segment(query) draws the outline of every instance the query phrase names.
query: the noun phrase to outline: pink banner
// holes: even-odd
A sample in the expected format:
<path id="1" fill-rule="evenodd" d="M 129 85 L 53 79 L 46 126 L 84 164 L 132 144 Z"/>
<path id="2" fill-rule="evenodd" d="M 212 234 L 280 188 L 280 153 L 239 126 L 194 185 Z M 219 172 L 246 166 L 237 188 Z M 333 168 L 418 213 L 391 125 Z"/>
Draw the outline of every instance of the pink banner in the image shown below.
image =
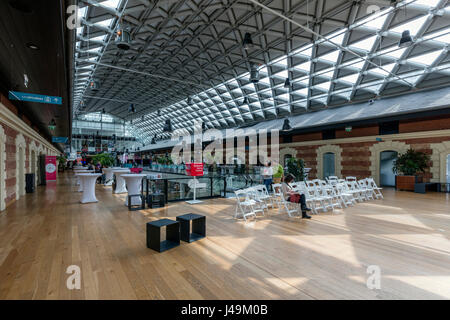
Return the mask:
<path id="1" fill-rule="evenodd" d="M 47 181 L 56 181 L 56 173 L 57 169 L 56 156 L 46 156 L 45 162 L 46 178 Z"/>

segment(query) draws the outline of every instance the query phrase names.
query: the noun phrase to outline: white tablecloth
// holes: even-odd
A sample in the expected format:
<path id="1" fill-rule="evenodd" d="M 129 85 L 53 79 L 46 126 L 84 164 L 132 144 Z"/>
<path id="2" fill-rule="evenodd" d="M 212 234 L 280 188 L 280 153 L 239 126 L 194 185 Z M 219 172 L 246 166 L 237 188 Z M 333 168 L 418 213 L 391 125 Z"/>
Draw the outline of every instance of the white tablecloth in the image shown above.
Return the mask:
<path id="1" fill-rule="evenodd" d="M 116 169 L 122 169 L 119 167 L 114 167 L 110 168 L 104 168 L 102 169 L 104 174 L 105 174 L 105 186 L 109 186 L 113 184 L 113 170 Z"/>
<path id="2" fill-rule="evenodd" d="M 94 173 L 94 170 L 88 170 L 82 169 L 84 170 L 79 170 L 75 171 L 75 175 L 77 179 L 76 184 L 80 186 L 79 187 L 78 192 L 82 192 L 83 190 L 82 183 L 81 185 L 80 180 L 78 176 L 78 175 L 84 173 Z"/>
<path id="3" fill-rule="evenodd" d="M 145 174 L 122 174 L 121 177 L 126 181 L 126 185 L 128 190 L 128 195 L 132 195 L 140 194 L 141 189 L 141 185 L 142 179 L 147 175 Z M 141 204 L 141 200 L 137 197 L 133 197 L 131 201 L 132 205 L 139 205 Z M 126 198 L 125 205 L 128 206 L 128 196 Z"/>
<path id="4" fill-rule="evenodd" d="M 114 193 L 118 194 L 121 193 L 125 193 L 127 192 L 125 180 L 121 177 L 121 175 L 126 174 L 130 172 L 130 170 L 125 168 L 121 168 L 123 169 L 114 169 L 113 172 L 116 178 L 116 188 L 114 192 Z"/>
<path id="5" fill-rule="evenodd" d="M 98 201 L 95 194 L 95 189 L 96 181 L 99 176 L 101 176 L 101 174 L 97 173 L 80 173 L 78 175 L 81 181 L 81 185 L 83 186 L 83 191 L 81 199 L 81 203 L 87 203 L 98 202 Z"/>

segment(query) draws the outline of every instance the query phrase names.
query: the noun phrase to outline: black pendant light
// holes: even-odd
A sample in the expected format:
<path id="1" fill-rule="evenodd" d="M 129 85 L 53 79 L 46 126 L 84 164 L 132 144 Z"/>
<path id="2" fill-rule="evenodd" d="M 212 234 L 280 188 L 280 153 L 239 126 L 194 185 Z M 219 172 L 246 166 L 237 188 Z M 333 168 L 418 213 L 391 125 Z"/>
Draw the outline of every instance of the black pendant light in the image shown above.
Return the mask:
<path id="1" fill-rule="evenodd" d="M 250 79 L 249 77 L 250 82 L 254 83 L 258 83 L 259 81 L 259 73 L 258 66 L 256 64 L 252 63 L 250 63 Z"/>
<path id="2" fill-rule="evenodd" d="M 245 96 L 243 101 L 242 105 L 248 105 L 249 101 L 247 96 Z"/>
<path id="3" fill-rule="evenodd" d="M 414 42 L 411 36 L 410 35 L 410 31 L 408 30 L 406 30 L 402 32 L 402 35 L 400 40 L 398 44 L 399 47 L 402 48 L 408 47 L 412 45 Z"/>
<path id="4" fill-rule="evenodd" d="M 131 35 L 128 27 L 125 27 L 122 23 L 118 28 L 116 35 L 115 43 L 118 49 L 123 50 L 129 50 L 131 46 Z"/>
<path id="5" fill-rule="evenodd" d="M 282 126 L 282 131 L 287 131 L 292 130 L 292 127 L 291 127 L 289 119 L 284 119 L 283 128 Z"/>
<path id="6" fill-rule="evenodd" d="M 291 84 L 289 78 L 286 78 L 284 85 L 284 88 L 290 88 L 291 86 Z"/>
<path id="7" fill-rule="evenodd" d="M 129 110 L 129 113 L 135 113 L 136 111 L 134 104 L 130 104 L 129 108 L 128 112 Z"/>
<path id="8" fill-rule="evenodd" d="M 151 143 L 152 144 L 156 144 L 156 135 L 152 138 Z"/>
<path id="9" fill-rule="evenodd" d="M 192 98 L 190 97 L 187 98 L 187 103 L 189 106 L 192 105 Z"/>
<path id="10" fill-rule="evenodd" d="M 244 36 L 243 43 L 243 45 L 244 49 L 248 50 L 248 49 L 252 48 L 254 44 L 253 43 L 252 38 L 250 33 L 246 32 Z"/>
<path id="11" fill-rule="evenodd" d="M 165 124 L 163 128 L 163 132 L 169 132 L 169 133 L 173 131 L 172 128 L 171 120 L 169 119 L 168 118 L 165 122 Z"/>

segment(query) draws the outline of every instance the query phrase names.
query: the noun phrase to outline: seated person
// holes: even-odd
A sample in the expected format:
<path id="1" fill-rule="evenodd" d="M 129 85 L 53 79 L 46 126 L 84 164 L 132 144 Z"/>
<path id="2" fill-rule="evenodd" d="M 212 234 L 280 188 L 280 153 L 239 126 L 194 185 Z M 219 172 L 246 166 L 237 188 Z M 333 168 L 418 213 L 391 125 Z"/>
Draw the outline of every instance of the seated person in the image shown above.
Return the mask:
<path id="1" fill-rule="evenodd" d="M 306 212 L 312 210 L 309 208 L 307 208 L 306 203 L 306 198 L 304 194 L 300 194 L 297 192 L 293 191 L 291 186 L 289 184 L 294 180 L 294 176 L 291 174 L 287 174 L 289 175 L 286 175 L 281 186 L 282 193 L 286 200 L 287 201 L 291 202 L 300 203 L 301 205 L 302 214 L 302 218 L 310 219 L 311 217 Z"/>

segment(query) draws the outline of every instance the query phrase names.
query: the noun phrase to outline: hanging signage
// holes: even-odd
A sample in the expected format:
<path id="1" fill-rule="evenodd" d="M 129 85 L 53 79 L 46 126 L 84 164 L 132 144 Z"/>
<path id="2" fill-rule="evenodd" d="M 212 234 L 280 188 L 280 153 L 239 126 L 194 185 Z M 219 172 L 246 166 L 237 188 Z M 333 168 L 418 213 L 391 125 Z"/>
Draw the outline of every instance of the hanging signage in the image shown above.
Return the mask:
<path id="1" fill-rule="evenodd" d="M 57 167 L 56 160 L 56 156 L 46 156 L 45 159 L 45 167 L 46 177 L 46 181 L 56 181 L 56 173 Z"/>
<path id="2" fill-rule="evenodd" d="M 57 137 L 53 136 L 52 138 L 52 142 L 55 143 L 67 143 L 68 141 L 68 137 Z"/>
<path id="3" fill-rule="evenodd" d="M 13 91 L 9 91 L 9 99 L 12 100 L 26 101 L 31 102 L 42 103 L 51 104 L 62 105 L 62 97 L 52 96 L 43 95 L 30 93 L 19 92 Z"/>
<path id="4" fill-rule="evenodd" d="M 203 163 L 190 163 L 186 164 L 186 174 L 189 176 L 203 176 Z"/>

